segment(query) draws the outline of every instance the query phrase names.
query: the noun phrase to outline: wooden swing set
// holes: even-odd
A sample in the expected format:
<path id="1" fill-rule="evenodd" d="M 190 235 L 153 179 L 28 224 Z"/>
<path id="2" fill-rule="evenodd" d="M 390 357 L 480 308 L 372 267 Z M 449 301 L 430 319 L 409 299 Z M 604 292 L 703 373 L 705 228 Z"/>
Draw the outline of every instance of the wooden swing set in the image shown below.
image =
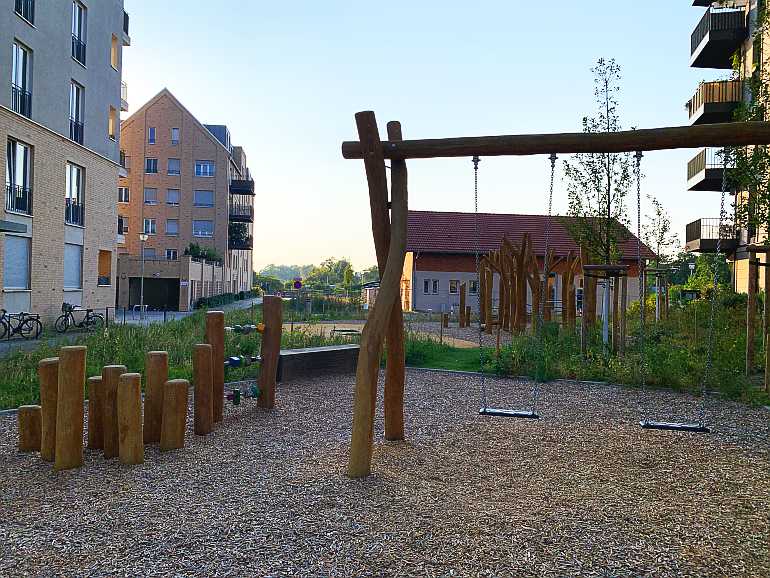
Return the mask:
<path id="1" fill-rule="evenodd" d="M 366 477 L 371 471 L 375 412 L 380 359 L 383 346 L 387 342 L 384 400 L 385 440 L 404 440 L 404 424 L 405 346 L 400 291 L 407 239 L 408 194 L 407 159 L 593 153 L 599 154 L 709 147 L 732 147 L 770 144 L 770 122 L 744 122 L 624 131 L 611 133 L 572 133 L 470 137 L 418 140 L 403 140 L 400 122 L 394 121 L 387 123 L 388 141 L 381 141 L 374 112 L 365 110 L 355 115 L 359 140 L 342 143 L 342 154 L 345 159 L 363 159 L 368 184 L 373 236 L 381 280 L 379 293 L 362 332 L 354 395 L 353 422 L 347 475 L 353 478 Z M 390 194 L 389 198 L 386 160 L 390 160 Z M 612 271 L 605 267 L 597 274 L 612 275 Z"/>

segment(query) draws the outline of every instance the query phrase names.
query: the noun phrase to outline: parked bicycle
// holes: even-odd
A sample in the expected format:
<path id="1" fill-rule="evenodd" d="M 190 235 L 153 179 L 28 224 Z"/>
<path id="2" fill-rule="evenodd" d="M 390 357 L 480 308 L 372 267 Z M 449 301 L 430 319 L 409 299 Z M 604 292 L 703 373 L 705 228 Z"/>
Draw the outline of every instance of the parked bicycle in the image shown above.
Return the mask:
<path id="1" fill-rule="evenodd" d="M 0 339 L 9 339 L 17 335 L 21 335 L 25 339 L 37 339 L 40 335 L 42 331 L 42 324 L 38 315 L 21 312 L 16 314 L 10 314 L 4 309 L 0 309 Z"/>
<path id="2" fill-rule="evenodd" d="M 72 327 L 91 331 L 98 330 L 104 327 L 105 323 L 104 317 L 98 313 L 94 313 L 94 309 L 85 309 L 85 316 L 78 323 L 75 319 L 73 312 L 82 310 L 68 303 L 63 303 L 62 308 L 62 315 L 57 318 L 54 325 L 55 330 L 59 333 L 64 333 Z"/>

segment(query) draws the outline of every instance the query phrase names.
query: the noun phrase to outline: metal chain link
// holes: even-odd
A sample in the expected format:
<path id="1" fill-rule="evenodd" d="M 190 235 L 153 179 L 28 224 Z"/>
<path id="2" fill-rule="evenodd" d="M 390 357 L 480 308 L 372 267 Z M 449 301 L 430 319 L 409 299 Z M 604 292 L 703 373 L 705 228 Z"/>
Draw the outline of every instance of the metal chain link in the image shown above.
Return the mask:
<path id="1" fill-rule="evenodd" d="M 484 371 L 483 341 L 481 318 L 481 291 L 480 248 L 480 235 L 478 191 L 478 171 L 480 160 L 479 156 L 474 156 L 472 160 L 474 168 L 474 207 L 475 243 L 476 284 L 476 294 L 479 318 L 478 320 L 479 363 L 481 376 L 482 396 L 482 409 L 487 409 L 487 393 L 485 376 Z"/>

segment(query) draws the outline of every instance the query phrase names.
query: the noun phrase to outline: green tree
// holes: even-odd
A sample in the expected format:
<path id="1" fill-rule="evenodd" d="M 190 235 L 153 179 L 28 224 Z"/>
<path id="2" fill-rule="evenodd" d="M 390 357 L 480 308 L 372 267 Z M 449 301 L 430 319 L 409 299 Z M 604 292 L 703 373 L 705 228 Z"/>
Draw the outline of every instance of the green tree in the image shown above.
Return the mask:
<path id="1" fill-rule="evenodd" d="M 671 231 L 671 222 L 668 214 L 661 203 L 653 195 L 648 195 L 652 208 L 652 212 L 646 216 L 646 222 L 643 228 L 643 241 L 656 253 L 656 267 L 669 262 L 672 258 L 671 250 L 678 245 L 678 236 Z"/>
<path id="2" fill-rule="evenodd" d="M 716 254 L 702 254 L 697 257 L 695 271 L 687 280 L 686 287 L 690 289 L 697 289 L 704 295 L 713 288 L 714 269 L 716 267 L 719 286 L 723 289 L 729 289 L 730 285 L 731 276 L 729 267 L 724 257 Z"/>

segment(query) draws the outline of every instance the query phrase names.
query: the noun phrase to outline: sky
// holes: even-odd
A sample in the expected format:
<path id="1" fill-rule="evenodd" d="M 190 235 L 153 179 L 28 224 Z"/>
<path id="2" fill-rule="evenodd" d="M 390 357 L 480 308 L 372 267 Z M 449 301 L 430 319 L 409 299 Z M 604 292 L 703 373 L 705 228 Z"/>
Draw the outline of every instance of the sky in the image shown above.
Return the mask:
<path id="1" fill-rule="evenodd" d="M 686 0 L 645 6 L 634 0 L 596 0 L 592 2 L 496 0 L 395 0 L 365 3 L 358 0 L 232 1 L 212 4 L 209 0 L 124 0 L 130 16 L 132 45 L 124 49 L 123 79 L 128 83 L 130 115 L 165 86 L 203 123 L 228 125 L 234 143 L 245 147 L 256 190 L 254 265 L 257 271 L 268 264 L 308 264 L 332 257 L 351 259 L 357 271 L 375 263 L 364 166 L 360 160 L 343 160 L 340 149 L 343 140 L 356 140 L 355 112 L 374 110 L 383 136 L 388 120 L 401 120 L 405 139 L 580 131 L 582 117 L 595 111 L 591 69 L 599 58 L 615 58 L 622 68 L 620 114 L 624 129 L 688 125 L 686 105 L 701 80 L 723 79 L 725 71 L 688 68 L 690 35 L 704 12 Z M 545 214 L 550 164 L 546 156 L 483 158 L 480 168 L 480 211 Z M 686 165 L 697 150 L 647 152 L 643 161 L 643 195 L 652 194 L 662 202 L 683 245 L 685 224 L 699 218 L 719 216 L 719 193 L 686 191 Z M 470 158 L 409 161 L 410 209 L 457 211 L 473 211 L 473 173 Z M 567 207 L 566 185 L 557 173 L 553 212 L 564 213 Z"/>

